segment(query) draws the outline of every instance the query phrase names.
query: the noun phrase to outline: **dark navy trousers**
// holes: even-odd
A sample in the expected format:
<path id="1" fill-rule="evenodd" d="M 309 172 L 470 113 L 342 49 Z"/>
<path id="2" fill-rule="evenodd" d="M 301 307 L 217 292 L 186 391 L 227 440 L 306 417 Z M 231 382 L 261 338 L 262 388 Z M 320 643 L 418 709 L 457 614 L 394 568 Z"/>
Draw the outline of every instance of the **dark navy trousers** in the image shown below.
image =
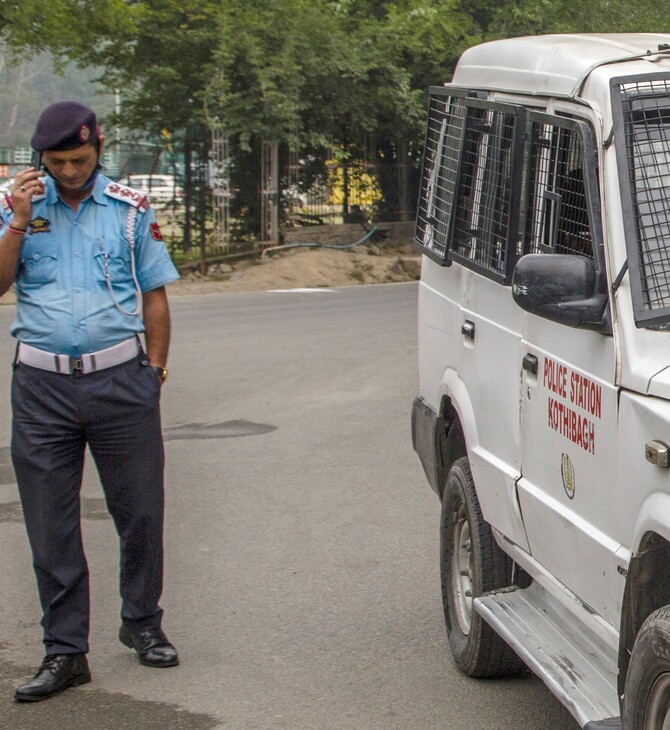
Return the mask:
<path id="1" fill-rule="evenodd" d="M 80 496 L 85 450 L 88 444 L 104 490 L 107 505 L 119 534 L 121 618 L 136 628 L 160 627 L 162 612 L 158 604 L 162 590 L 163 567 L 164 457 L 160 417 L 160 380 L 142 352 L 136 359 L 96 373 L 66 375 L 44 371 L 19 363 L 15 368 L 12 383 L 12 454 L 43 614 L 42 624 L 47 655 L 88 652 L 89 594 L 88 568 L 82 541 Z"/>

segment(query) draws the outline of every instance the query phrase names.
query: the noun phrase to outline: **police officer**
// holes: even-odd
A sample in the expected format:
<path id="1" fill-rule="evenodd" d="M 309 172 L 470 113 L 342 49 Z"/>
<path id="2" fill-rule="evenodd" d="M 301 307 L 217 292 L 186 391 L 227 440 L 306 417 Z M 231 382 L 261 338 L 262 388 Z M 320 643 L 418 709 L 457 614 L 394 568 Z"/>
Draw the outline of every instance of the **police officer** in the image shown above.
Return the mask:
<path id="1" fill-rule="evenodd" d="M 0 296 L 15 283 L 17 313 L 10 332 L 18 341 L 11 392 L 13 417 L 11 449 L 43 614 L 42 627 L 46 655 L 35 677 L 15 691 L 17 701 L 41 701 L 69 687 L 90 682 L 88 662 L 89 602 L 88 569 L 81 538 L 80 495 L 85 446 L 90 448 L 120 540 L 121 643 L 135 650 L 142 665 L 165 668 L 178 664 L 178 654 L 161 629 L 163 550 L 163 481 L 164 459 L 159 407 L 160 390 L 165 378 L 171 324 L 165 285 L 177 277 L 147 199 L 137 191 L 115 184 L 99 172 L 103 141 L 93 110 L 77 102 L 59 102 L 43 110 L 32 138 L 32 147 L 41 153 L 45 172 L 31 167 L 20 172 L 2 206 L 0 234 Z"/>

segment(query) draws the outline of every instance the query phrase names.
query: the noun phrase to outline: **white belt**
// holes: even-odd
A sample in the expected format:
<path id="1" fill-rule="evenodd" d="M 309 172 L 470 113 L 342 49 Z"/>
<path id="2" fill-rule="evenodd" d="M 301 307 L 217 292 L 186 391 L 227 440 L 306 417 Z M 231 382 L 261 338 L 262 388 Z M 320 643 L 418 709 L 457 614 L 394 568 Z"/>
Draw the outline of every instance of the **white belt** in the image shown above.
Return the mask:
<path id="1" fill-rule="evenodd" d="M 108 348 L 93 353 L 83 354 L 78 358 L 74 358 L 67 355 L 50 353 L 23 343 L 19 343 L 17 353 L 16 361 L 43 370 L 64 374 L 71 374 L 77 370 L 85 374 L 112 367 L 133 359 L 139 353 L 139 342 L 136 336 Z"/>

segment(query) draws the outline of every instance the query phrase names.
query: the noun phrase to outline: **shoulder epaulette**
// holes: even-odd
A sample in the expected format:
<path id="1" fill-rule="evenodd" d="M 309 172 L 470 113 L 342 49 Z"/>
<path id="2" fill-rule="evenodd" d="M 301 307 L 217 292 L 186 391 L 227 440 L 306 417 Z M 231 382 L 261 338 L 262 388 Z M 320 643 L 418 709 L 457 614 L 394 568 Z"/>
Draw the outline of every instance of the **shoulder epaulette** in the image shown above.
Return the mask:
<path id="1" fill-rule="evenodd" d="M 112 198 L 125 202 L 143 212 L 147 210 L 150 204 L 148 197 L 143 192 L 115 182 L 111 182 L 104 188 L 104 194 Z"/>

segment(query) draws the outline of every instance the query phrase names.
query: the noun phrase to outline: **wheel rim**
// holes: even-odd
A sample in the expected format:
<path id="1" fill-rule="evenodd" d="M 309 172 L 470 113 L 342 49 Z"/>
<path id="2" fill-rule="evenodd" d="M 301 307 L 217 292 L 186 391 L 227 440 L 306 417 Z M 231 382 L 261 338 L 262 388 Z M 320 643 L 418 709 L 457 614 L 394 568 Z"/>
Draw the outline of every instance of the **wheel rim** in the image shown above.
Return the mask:
<path id="1" fill-rule="evenodd" d="M 644 730 L 670 730 L 670 672 L 666 672 L 658 677 L 655 681 L 651 689 L 645 710 Z"/>
<path id="2" fill-rule="evenodd" d="M 454 598 L 454 605 L 460 629 L 464 635 L 468 635 L 471 629 L 472 615 L 472 602 L 473 590 L 472 577 L 473 573 L 472 566 L 472 544 L 471 535 L 464 504 L 460 501 L 453 511 L 454 528 L 452 532 L 452 586 Z"/>

